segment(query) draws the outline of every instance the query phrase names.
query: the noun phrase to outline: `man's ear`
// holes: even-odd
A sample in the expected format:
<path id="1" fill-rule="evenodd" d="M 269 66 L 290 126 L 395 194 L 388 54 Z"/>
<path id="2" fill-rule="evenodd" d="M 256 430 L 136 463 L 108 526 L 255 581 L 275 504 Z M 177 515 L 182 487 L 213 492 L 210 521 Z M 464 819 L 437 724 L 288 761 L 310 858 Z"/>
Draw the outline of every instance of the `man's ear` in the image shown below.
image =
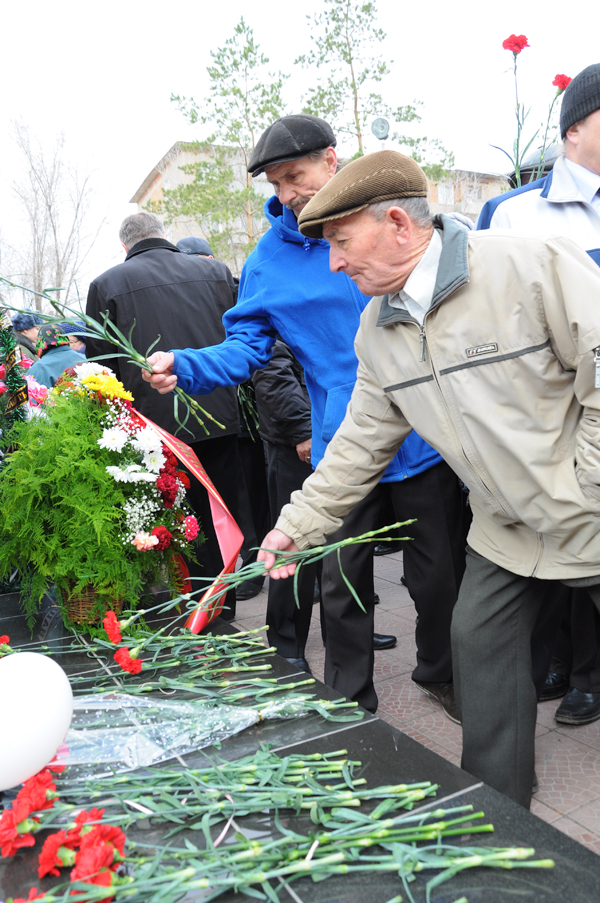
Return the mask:
<path id="1" fill-rule="evenodd" d="M 337 167 L 337 154 L 333 146 L 326 149 L 324 157 L 327 163 L 328 171 L 332 175 L 336 173 Z"/>
<path id="2" fill-rule="evenodd" d="M 123 243 L 121 243 L 123 248 L 127 255 L 129 252 L 129 248 Z"/>
<path id="3" fill-rule="evenodd" d="M 409 241 L 413 230 L 413 225 L 411 219 L 403 208 L 399 207 L 390 207 L 386 212 L 386 220 L 395 226 L 399 243 L 403 244 Z"/>

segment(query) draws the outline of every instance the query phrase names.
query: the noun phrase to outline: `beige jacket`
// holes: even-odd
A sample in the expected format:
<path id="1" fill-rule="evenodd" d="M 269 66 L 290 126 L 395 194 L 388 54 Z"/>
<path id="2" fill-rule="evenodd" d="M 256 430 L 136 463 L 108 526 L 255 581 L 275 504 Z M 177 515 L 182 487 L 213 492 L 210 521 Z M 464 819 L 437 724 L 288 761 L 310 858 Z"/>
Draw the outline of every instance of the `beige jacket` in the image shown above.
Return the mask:
<path id="1" fill-rule="evenodd" d="M 387 296 L 372 299 L 364 311 L 356 341 L 358 379 L 345 418 L 319 467 L 283 510 L 276 526 L 303 547 L 319 544 L 338 527 L 346 513 L 377 484 L 387 464 L 412 427 L 435 447 L 469 488 L 474 518 L 468 541 L 477 552 L 514 573 L 545 578 L 578 578 L 600 574 L 600 387 L 600 349 L 600 268 L 570 240 L 561 237 L 547 241 L 516 236 L 512 231 L 467 232 L 450 218 L 438 217 L 435 225 L 443 231 L 443 248 L 432 305 L 422 327 L 404 311 L 389 306 Z"/>

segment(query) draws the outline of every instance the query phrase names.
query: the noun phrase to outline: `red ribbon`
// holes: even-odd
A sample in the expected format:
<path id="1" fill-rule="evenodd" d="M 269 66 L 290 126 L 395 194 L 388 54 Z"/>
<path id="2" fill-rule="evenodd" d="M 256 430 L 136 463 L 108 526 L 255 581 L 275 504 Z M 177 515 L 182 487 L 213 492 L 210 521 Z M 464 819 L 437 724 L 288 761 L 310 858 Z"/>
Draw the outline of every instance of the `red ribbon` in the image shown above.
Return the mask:
<path id="1" fill-rule="evenodd" d="M 219 547 L 225 566 L 202 596 L 197 607 L 190 615 L 185 624 L 193 633 L 198 633 L 220 614 L 224 605 L 225 594 L 215 601 L 214 596 L 227 585 L 218 580 L 222 575 L 233 573 L 243 541 L 243 535 L 237 524 L 203 467 L 195 452 L 187 445 L 137 411 L 136 415 L 144 422 L 158 433 L 164 443 L 201 483 L 207 489 L 213 523 Z"/>

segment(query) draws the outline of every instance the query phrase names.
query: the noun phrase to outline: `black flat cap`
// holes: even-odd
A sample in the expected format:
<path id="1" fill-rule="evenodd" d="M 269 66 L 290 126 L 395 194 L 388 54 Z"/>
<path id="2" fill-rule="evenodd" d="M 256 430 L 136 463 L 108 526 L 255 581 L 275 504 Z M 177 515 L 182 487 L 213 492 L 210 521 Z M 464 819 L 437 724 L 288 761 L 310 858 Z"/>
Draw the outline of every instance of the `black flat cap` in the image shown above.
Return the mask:
<path id="1" fill-rule="evenodd" d="M 190 255 L 213 257 L 212 251 L 208 243 L 205 239 L 198 237 L 188 237 L 177 242 L 176 247 L 183 253 Z"/>
<path id="2" fill-rule="evenodd" d="M 254 178 L 264 171 L 266 167 L 301 158 L 315 151 L 329 147 L 335 147 L 337 142 L 333 131 L 327 122 L 320 118 L 309 114 L 295 114 L 278 119 L 261 135 L 253 151 L 247 170 Z"/>

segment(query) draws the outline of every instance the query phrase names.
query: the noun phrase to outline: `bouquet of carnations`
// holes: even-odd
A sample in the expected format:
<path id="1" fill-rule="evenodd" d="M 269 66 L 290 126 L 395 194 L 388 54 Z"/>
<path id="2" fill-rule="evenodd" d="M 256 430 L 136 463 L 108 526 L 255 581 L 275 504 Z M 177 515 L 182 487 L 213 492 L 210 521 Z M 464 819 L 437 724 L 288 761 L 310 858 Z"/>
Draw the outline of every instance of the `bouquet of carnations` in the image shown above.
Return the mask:
<path id="1" fill-rule="evenodd" d="M 153 582 L 167 582 L 173 590 L 181 590 L 180 552 L 190 555 L 189 544 L 199 536 L 198 522 L 185 505 L 185 492 L 190 480 L 156 432 L 137 415 L 132 404 L 132 397 L 109 369 L 93 363 L 86 362 L 65 371 L 41 408 L 46 415 L 18 425 L 14 450 L 0 476 L 0 576 L 17 566 L 21 572 L 25 612 L 32 620 L 50 583 L 56 583 L 64 599 L 93 587 L 98 599 L 91 620 L 98 620 L 108 607 L 135 606 L 143 593 Z"/>

